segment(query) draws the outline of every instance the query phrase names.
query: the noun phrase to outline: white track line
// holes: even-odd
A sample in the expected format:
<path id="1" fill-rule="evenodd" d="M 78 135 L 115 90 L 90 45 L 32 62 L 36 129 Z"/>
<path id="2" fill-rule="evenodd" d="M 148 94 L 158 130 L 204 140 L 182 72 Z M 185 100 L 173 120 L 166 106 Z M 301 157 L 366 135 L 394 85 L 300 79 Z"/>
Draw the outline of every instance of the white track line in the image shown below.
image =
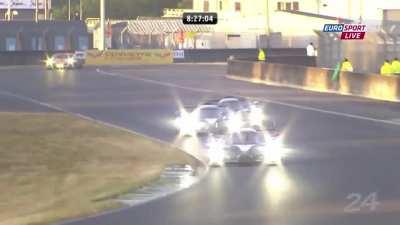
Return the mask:
<path id="1" fill-rule="evenodd" d="M 306 106 L 288 103 L 273 100 L 262 98 L 255 98 L 250 96 L 246 96 L 235 94 L 237 96 L 255 99 L 261 101 L 269 103 L 298 109 L 317 112 L 327 114 L 355 119 L 363 120 L 372 122 L 376 122 L 391 125 L 400 126 L 400 122 L 388 120 L 379 119 L 358 115 L 347 113 L 333 111 L 320 109 Z M 208 89 L 192 87 L 178 85 L 173 83 L 157 81 L 149 79 L 142 78 L 130 76 L 118 73 L 114 73 L 101 70 L 101 69 L 97 68 L 96 71 L 101 74 L 109 76 L 120 77 L 133 80 L 137 80 L 145 82 L 159 85 L 169 87 L 177 88 L 191 91 L 200 92 L 212 93 L 219 94 L 227 94 L 222 92 Z"/>

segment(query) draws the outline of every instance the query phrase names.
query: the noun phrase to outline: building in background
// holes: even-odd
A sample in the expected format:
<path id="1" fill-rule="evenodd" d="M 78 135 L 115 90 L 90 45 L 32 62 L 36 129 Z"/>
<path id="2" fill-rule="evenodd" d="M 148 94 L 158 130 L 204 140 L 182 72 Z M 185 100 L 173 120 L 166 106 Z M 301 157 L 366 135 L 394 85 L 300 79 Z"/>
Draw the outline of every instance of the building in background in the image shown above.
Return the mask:
<path id="1" fill-rule="evenodd" d="M 397 14 L 396 8 L 400 8 L 400 1 L 396 0 L 374 1 L 360 0 L 225 0 L 193 0 L 193 9 L 164 9 L 164 15 L 160 18 L 139 17 L 135 20 L 123 21 L 110 21 L 111 25 L 111 32 L 107 32 L 112 39 L 110 48 L 181 48 L 185 49 L 196 48 L 265 48 L 269 47 L 276 48 L 298 47 L 304 48 L 312 41 L 319 49 L 320 32 L 325 24 L 340 23 L 355 23 L 362 22 L 367 24 L 369 32 L 382 30 L 384 23 L 389 29 L 391 22 L 383 22 L 382 18 L 395 18 Z M 203 25 L 193 26 L 183 25 L 181 21 L 184 12 L 218 12 L 218 25 Z M 98 23 L 92 23 L 89 30 L 93 33 L 94 48 L 96 47 L 98 32 Z M 339 53 L 334 57 L 342 57 Z"/>
<path id="2" fill-rule="evenodd" d="M 383 14 L 389 9 L 400 9 L 400 1 L 396 0 L 375 1 L 365 0 L 268 0 L 193 0 L 193 11 L 202 12 L 217 12 L 219 16 L 219 23 L 215 27 L 215 34 L 210 38 L 211 48 L 244 48 L 267 47 L 305 47 L 309 41 L 317 42 L 317 36 L 315 30 L 321 30 L 324 24 L 329 23 L 337 23 L 338 21 L 357 22 L 361 21 L 368 24 L 368 29 L 379 29 L 382 22 Z"/>
<path id="3" fill-rule="evenodd" d="M 33 21 L 14 21 L 10 22 L 6 21 L 0 21 L 0 52 L 11 51 L 66 51 L 85 50 L 91 47 L 86 26 L 82 21 L 41 21 L 37 22 Z"/>
<path id="4" fill-rule="evenodd" d="M 20 20 L 29 21 L 36 20 L 36 7 L 37 9 L 38 20 L 42 20 L 50 18 L 51 6 L 52 8 L 51 0 L 0 0 L 0 20 L 17 20 L 22 21 Z"/>

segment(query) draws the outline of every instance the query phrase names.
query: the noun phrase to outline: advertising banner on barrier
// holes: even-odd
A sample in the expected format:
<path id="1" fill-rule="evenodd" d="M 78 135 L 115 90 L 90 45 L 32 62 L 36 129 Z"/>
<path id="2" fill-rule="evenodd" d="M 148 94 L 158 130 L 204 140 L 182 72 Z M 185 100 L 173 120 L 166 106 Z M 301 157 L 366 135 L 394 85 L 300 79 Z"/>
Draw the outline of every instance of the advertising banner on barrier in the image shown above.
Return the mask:
<path id="1" fill-rule="evenodd" d="M 87 56 L 86 63 L 90 65 L 122 65 L 145 64 L 168 64 L 173 63 L 173 54 L 171 50 L 163 49 L 154 49 L 150 50 L 118 50 L 96 51 L 88 51 Z"/>
<path id="2" fill-rule="evenodd" d="M 176 59 L 184 59 L 185 57 L 185 51 L 183 50 L 174 50 L 173 53 L 173 58 Z"/>
<path id="3" fill-rule="evenodd" d="M 36 0 L 0 0 L 0 9 L 6 9 L 10 6 L 8 5 L 11 4 L 10 8 L 13 9 L 35 9 L 36 7 Z M 40 9 L 44 9 L 44 0 L 38 0 L 38 8 Z"/>

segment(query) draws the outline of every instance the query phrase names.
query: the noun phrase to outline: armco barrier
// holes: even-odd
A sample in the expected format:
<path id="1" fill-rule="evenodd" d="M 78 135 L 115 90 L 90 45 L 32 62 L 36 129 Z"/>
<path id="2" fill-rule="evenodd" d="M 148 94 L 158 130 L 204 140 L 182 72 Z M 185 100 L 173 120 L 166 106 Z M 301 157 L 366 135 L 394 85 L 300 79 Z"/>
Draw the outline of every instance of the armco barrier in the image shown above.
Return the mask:
<path id="1" fill-rule="evenodd" d="M 185 49 L 183 50 L 174 50 L 176 56 L 178 56 L 174 58 L 174 63 L 191 62 L 226 62 L 229 57 L 232 56 L 239 59 L 247 59 L 256 58 L 258 54 L 258 49 Z M 299 56 L 301 57 L 306 56 L 306 48 L 273 48 L 271 49 L 264 49 L 268 57 L 291 56 Z"/>
<path id="2" fill-rule="evenodd" d="M 171 50 L 163 49 L 154 49 L 150 50 L 111 50 L 101 51 L 93 50 L 87 51 L 86 64 L 91 65 L 120 65 L 143 64 L 168 64 L 173 63 L 173 53 Z"/>
<path id="3" fill-rule="evenodd" d="M 299 88 L 309 90 L 323 92 L 334 92 L 342 94 L 361 96 L 376 99 L 391 101 L 400 101 L 400 77 L 392 76 L 383 76 L 375 74 L 365 74 L 346 72 L 341 72 L 339 81 L 331 81 L 333 70 L 322 68 L 310 67 L 293 65 L 277 64 L 261 62 L 255 62 L 235 60 L 230 60 L 228 63 L 228 76 L 232 78 L 236 78 L 249 81 L 289 87 Z"/>

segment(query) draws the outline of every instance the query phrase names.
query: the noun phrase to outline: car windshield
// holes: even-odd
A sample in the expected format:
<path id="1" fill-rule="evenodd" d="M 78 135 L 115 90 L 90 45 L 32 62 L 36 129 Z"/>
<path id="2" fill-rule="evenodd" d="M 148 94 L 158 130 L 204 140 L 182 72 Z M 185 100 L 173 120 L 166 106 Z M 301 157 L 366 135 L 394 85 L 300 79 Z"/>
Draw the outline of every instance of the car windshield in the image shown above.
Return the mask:
<path id="1" fill-rule="evenodd" d="M 203 119 L 212 118 L 218 118 L 220 116 L 220 112 L 222 112 L 217 108 L 202 108 L 204 109 L 200 109 L 199 113 L 199 117 L 202 119 L 205 118 Z"/>
<path id="2" fill-rule="evenodd" d="M 248 145 L 261 144 L 265 142 L 263 135 L 259 133 L 251 131 L 247 132 L 246 130 L 246 132 L 242 132 L 233 134 L 232 137 L 232 143 L 236 145 Z"/>
<path id="3" fill-rule="evenodd" d="M 68 57 L 68 55 L 66 54 L 58 54 L 54 55 L 54 58 L 57 59 L 67 59 Z"/>
<path id="4" fill-rule="evenodd" d="M 240 110 L 241 109 L 241 105 L 239 101 L 237 100 L 227 100 L 229 101 L 224 101 L 219 105 L 222 107 L 224 107 L 230 110 L 235 111 L 235 112 Z"/>

